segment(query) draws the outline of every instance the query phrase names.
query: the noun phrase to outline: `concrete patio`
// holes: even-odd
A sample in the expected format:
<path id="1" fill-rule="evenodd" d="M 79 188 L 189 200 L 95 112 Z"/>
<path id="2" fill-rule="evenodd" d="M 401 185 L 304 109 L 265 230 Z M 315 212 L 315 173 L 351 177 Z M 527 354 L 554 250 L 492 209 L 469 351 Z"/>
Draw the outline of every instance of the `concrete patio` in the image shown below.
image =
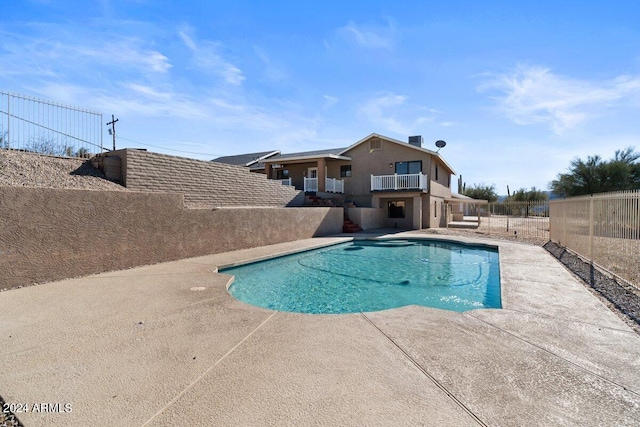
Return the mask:
<path id="1" fill-rule="evenodd" d="M 476 239 L 452 238 L 500 246 L 503 308 L 458 313 L 416 306 L 371 313 L 344 315 L 310 315 L 270 311 L 238 302 L 225 291 L 230 276 L 215 273 L 216 267 L 349 239 L 319 238 L 190 259 L 23 288 L 0 293 L 0 335 L 2 339 L 0 382 L 0 396 L 8 403 L 70 404 L 70 413 L 15 413 L 26 426 L 303 425 L 428 425 L 441 426 L 504 425 L 640 425 L 640 337 L 595 297 L 543 248 L 523 244 Z M 409 237 L 412 233 L 400 233 L 393 237 Z"/>

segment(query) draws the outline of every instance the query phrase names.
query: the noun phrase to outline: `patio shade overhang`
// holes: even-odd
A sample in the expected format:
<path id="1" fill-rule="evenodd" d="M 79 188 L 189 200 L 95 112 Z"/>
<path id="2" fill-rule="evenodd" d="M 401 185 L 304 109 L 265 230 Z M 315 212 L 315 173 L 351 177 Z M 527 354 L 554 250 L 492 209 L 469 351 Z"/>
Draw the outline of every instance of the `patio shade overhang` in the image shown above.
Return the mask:
<path id="1" fill-rule="evenodd" d="M 489 202 L 488 200 L 474 199 L 470 199 L 456 198 L 450 197 L 452 198 L 445 198 L 444 200 L 445 202 L 454 203 L 474 204 L 479 205 L 484 204 L 488 204 Z"/>
<path id="2" fill-rule="evenodd" d="M 450 197 L 443 199 L 447 203 L 455 203 L 474 204 L 478 205 L 483 204 L 487 204 L 490 202 L 487 200 L 479 199 L 475 199 L 468 196 L 456 193 L 452 193 Z"/>

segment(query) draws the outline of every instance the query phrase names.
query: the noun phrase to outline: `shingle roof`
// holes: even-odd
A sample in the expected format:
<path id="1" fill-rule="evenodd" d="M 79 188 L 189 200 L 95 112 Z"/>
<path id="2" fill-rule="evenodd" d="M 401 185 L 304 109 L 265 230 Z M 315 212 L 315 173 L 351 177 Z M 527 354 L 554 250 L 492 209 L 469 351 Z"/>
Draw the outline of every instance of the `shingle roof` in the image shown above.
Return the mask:
<path id="1" fill-rule="evenodd" d="M 253 162 L 263 158 L 266 156 L 272 157 L 268 154 L 277 154 L 281 153 L 277 150 L 270 150 L 272 151 L 259 152 L 228 156 L 224 156 L 211 160 L 215 162 L 236 165 L 240 165 L 244 166 L 251 162 Z"/>

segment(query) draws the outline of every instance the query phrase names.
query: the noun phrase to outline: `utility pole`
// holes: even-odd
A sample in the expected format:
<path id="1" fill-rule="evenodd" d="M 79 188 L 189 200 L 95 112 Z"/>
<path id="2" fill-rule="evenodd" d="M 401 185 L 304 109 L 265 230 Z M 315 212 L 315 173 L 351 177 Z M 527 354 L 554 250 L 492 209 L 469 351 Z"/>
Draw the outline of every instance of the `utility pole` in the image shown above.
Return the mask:
<path id="1" fill-rule="evenodd" d="M 117 150 L 116 149 L 116 138 L 115 123 L 118 122 L 119 119 L 115 119 L 114 115 L 112 113 L 112 121 L 108 123 L 107 122 L 107 126 L 111 125 L 112 128 L 109 130 L 112 135 L 113 139 L 113 151 Z"/>

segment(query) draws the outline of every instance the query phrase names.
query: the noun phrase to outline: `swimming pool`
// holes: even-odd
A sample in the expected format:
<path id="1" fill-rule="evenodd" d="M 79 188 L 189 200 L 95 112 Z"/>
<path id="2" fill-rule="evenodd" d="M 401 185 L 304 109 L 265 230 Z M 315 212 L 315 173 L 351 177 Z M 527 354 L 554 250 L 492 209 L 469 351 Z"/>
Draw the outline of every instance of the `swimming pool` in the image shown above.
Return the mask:
<path id="1" fill-rule="evenodd" d="M 236 276 L 228 291 L 238 300 L 261 307 L 280 311 L 310 313 L 348 313 L 376 311 L 414 304 L 460 312 L 480 308 L 501 308 L 498 250 L 493 248 L 441 241 L 440 240 L 359 240 L 328 247 L 221 270 L 219 272 Z"/>

